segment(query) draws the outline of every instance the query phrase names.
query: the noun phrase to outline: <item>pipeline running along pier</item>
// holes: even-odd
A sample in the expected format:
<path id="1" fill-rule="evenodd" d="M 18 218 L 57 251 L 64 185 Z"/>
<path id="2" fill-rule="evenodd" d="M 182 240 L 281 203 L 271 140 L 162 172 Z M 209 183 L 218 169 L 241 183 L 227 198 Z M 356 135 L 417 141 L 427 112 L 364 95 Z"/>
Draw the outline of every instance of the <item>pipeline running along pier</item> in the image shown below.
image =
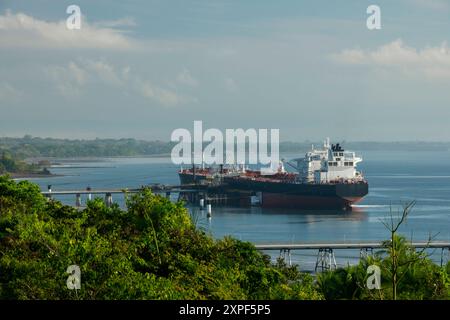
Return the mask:
<path id="1" fill-rule="evenodd" d="M 81 196 L 86 195 L 88 200 L 92 200 L 92 195 L 105 195 L 105 202 L 107 206 L 111 206 L 113 202 L 112 194 L 129 194 L 141 192 L 146 187 L 156 194 L 165 194 L 167 198 L 173 193 L 177 193 L 186 197 L 189 197 L 191 201 L 199 202 L 194 200 L 204 199 L 209 203 L 221 203 L 222 198 L 208 196 L 209 193 L 219 192 L 222 187 L 213 185 L 193 184 L 173 185 L 151 184 L 136 188 L 128 188 L 106 189 L 93 189 L 89 187 L 83 190 L 52 190 L 52 186 L 48 184 L 48 191 L 40 191 L 45 197 L 50 198 L 54 196 L 75 195 L 75 207 L 81 207 Z"/>
<path id="2" fill-rule="evenodd" d="M 86 195 L 88 200 L 92 200 L 92 195 L 105 195 L 105 202 L 107 206 L 111 206 L 113 202 L 112 194 L 121 194 L 125 195 L 139 192 L 146 188 L 150 189 L 154 194 L 165 194 L 166 197 L 170 198 L 171 194 L 178 194 L 178 199 L 187 201 L 191 203 L 197 204 L 203 200 L 206 205 L 217 204 L 224 205 L 228 204 L 235 205 L 241 205 L 244 203 L 250 206 L 251 202 L 250 200 L 254 192 L 235 190 L 221 184 L 207 183 L 198 183 L 175 185 L 158 184 L 152 184 L 144 185 L 138 188 L 97 189 L 93 189 L 89 187 L 83 190 L 52 190 L 52 186 L 48 184 L 48 191 L 40 191 L 45 197 L 50 198 L 54 196 L 75 195 L 75 207 L 81 207 L 82 199 L 82 195 Z"/>

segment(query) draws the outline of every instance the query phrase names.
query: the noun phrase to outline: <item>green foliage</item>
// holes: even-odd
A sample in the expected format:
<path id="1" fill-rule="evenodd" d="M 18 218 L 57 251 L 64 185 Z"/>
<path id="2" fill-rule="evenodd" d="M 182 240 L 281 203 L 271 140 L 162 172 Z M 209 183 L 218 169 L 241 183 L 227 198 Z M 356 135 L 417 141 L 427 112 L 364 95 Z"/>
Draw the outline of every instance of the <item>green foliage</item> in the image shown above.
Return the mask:
<path id="1" fill-rule="evenodd" d="M 25 181 L 16 183 L 5 177 L 0 178 L 0 299 L 316 299 L 323 298 L 315 287 L 311 276 L 299 274 L 296 268 L 288 267 L 282 263 L 272 265 L 269 258 L 256 250 L 253 245 L 230 238 L 216 240 L 196 228 L 182 203 L 172 203 L 164 197 L 155 195 L 146 189 L 128 198 L 126 210 L 121 210 L 118 206 L 106 207 L 101 199 L 95 199 L 89 202 L 86 209 L 80 211 L 56 201 L 44 199 L 37 186 Z M 81 268 L 81 290 L 67 290 L 67 267 L 74 264 Z"/>
<path id="2" fill-rule="evenodd" d="M 80 157 L 97 157 L 120 156 L 128 156 L 166 154 L 170 153 L 174 143 L 170 142 L 154 141 L 146 141 L 131 139 L 109 139 L 79 140 L 59 139 L 32 137 L 27 135 L 22 138 L 10 138 L 6 137 L 0 138 L 0 152 L 7 151 L 16 158 L 21 159 L 36 157 L 57 157 L 61 158 Z"/>
<path id="3" fill-rule="evenodd" d="M 317 281 L 310 275 L 299 272 L 297 266 L 288 266 L 281 258 L 273 265 L 269 257 L 260 253 L 252 244 L 229 237 L 217 240 L 196 227 L 183 203 L 171 203 L 167 198 L 152 194 L 148 188 L 127 197 L 127 210 L 122 210 L 116 204 L 108 208 L 100 198 L 88 202 L 85 210 L 79 210 L 45 198 L 40 193 L 38 186 L 27 181 L 15 182 L 4 176 L 0 176 L 0 299 L 325 299 L 392 299 L 392 256 L 395 252 L 398 279 L 397 294 L 398 299 L 450 299 L 450 263 L 441 268 L 420 252 L 416 252 L 402 236 L 394 235 L 394 244 L 386 243 L 387 250 L 381 251 L 355 265 L 317 275 Z M 367 266 L 375 264 L 381 268 L 381 290 L 367 290 Z M 81 268 L 81 290 L 67 290 L 67 267 L 75 264 Z"/>
<path id="4" fill-rule="evenodd" d="M 14 158 L 9 151 L 3 151 L 0 160 L 0 174 L 11 173 L 36 173 L 41 172 L 41 166 L 33 164 L 29 164 L 23 161 Z M 45 173 L 49 173 L 48 172 L 45 168 Z"/>
<path id="5" fill-rule="evenodd" d="M 77 140 L 46 138 L 33 137 L 28 134 L 21 138 L 0 137 L 0 152 L 7 151 L 12 154 L 14 158 L 21 159 L 36 157 L 56 157 L 60 158 L 85 157 L 133 156 L 164 154 L 170 154 L 175 143 L 171 142 L 157 141 L 147 141 L 132 139 L 106 139 L 84 140 Z M 418 145 L 417 142 L 371 142 L 346 142 L 347 147 L 351 149 L 362 150 L 381 150 L 386 151 L 393 150 L 416 151 L 419 149 L 424 151 L 435 150 L 445 150 L 449 149 L 449 142 L 422 142 Z M 296 142 L 282 141 L 279 146 L 281 152 L 298 152 L 302 150 L 307 150 L 314 144 L 321 143 L 312 141 Z"/>
<path id="6" fill-rule="evenodd" d="M 320 274 L 318 278 L 318 284 L 326 299 L 393 299 L 391 283 L 392 283 L 392 249 L 378 251 L 374 257 L 370 257 L 366 259 L 362 259 L 358 265 L 339 269 L 335 271 Z M 450 299 L 450 269 L 449 264 L 442 268 L 435 264 L 426 256 L 424 252 L 418 252 L 413 248 L 410 245 L 403 236 L 395 235 L 394 245 L 389 248 L 394 247 L 398 258 L 398 271 L 399 281 L 397 291 L 397 299 L 424 299 L 428 300 L 435 299 Z M 368 265 L 376 265 L 380 267 L 381 273 L 381 290 L 371 290 L 367 289 L 366 283 L 368 275 L 367 272 Z"/>

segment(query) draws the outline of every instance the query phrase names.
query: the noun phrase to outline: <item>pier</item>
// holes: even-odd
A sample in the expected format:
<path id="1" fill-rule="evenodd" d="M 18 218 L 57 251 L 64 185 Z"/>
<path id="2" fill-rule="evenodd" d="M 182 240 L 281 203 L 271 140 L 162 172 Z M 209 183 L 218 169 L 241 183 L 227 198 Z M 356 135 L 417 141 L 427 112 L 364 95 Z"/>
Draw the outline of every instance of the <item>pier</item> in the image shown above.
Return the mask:
<path id="1" fill-rule="evenodd" d="M 336 250 L 360 250 L 360 258 L 366 257 L 373 254 L 373 249 L 384 249 L 388 247 L 381 242 L 372 241 L 368 242 L 318 243 L 281 244 L 255 244 L 256 249 L 263 251 L 280 251 L 280 257 L 286 261 L 290 265 L 292 266 L 291 251 L 298 250 L 317 250 L 318 252 L 314 271 L 325 271 L 338 268 L 334 252 Z M 447 262 L 450 257 L 450 242 L 438 241 L 432 242 L 415 242 L 411 243 L 411 246 L 416 249 L 441 249 L 441 254 L 440 265 L 444 266 L 446 251 L 447 253 Z"/>
<path id="2" fill-rule="evenodd" d="M 225 205 L 229 204 L 242 205 L 250 205 L 250 201 L 252 194 L 251 192 L 244 192 L 229 190 L 224 190 L 223 185 L 205 184 L 197 184 L 168 185 L 160 184 L 151 184 L 143 186 L 139 188 L 96 189 L 88 187 L 86 189 L 74 190 L 53 190 L 50 184 L 47 191 L 41 191 L 41 194 L 50 199 L 54 196 L 60 196 L 75 195 L 75 207 L 81 207 L 82 200 L 81 199 L 82 195 L 86 196 L 87 200 L 91 200 L 93 195 L 104 195 L 105 199 L 105 203 L 110 207 L 113 203 L 113 199 L 112 195 L 117 194 L 131 194 L 140 192 L 146 187 L 156 194 L 163 194 L 170 199 L 171 194 L 178 194 L 178 199 L 187 201 L 194 204 L 199 204 L 202 199 L 206 204 L 218 204 Z"/>

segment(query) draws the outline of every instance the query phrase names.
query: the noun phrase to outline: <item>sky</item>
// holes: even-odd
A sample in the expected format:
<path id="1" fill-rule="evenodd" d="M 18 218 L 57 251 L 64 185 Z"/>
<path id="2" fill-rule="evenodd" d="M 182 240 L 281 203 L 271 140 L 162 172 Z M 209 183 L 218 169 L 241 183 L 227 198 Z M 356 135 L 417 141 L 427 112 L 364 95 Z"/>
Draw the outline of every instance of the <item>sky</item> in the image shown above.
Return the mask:
<path id="1" fill-rule="evenodd" d="M 56 0 L 0 0 L 0 136 L 34 136 L 64 138 L 128 138 L 170 140 L 171 132 L 179 127 L 193 130 L 193 120 L 202 120 L 204 128 L 256 128 L 279 129 L 281 141 L 323 140 L 326 136 L 335 140 L 360 141 L 450 141 L 450 0 L 388 0 L 384 1 L 346 0 L 275 0 L 132 0 L 128 1 Z M 66 8 L 73 4 L 79 5 L 82 15 L 80 30 L 68 30 Z M 381 12 L 381 30 L 369 30 L 366 25 L 368 5 L 379 5 Z"/>

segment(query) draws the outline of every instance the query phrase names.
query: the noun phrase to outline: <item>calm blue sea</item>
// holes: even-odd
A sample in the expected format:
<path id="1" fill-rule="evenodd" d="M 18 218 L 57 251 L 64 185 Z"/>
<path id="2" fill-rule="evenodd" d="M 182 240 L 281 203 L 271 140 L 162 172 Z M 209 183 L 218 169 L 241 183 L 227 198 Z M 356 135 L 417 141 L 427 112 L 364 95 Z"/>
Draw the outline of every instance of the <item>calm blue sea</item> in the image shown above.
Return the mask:
<path id="1" fill-rule="evenodd" d="M 450 241 L 450 151 L 434 152 L 389 152 L 372 151 L 363 153 L 364 162 L 359 165 L 369 183 L 369 195 L 350 212 L 330 212 L 251 208 L 213 207 L 213 216 L 211 220 L 206 219 L 204 212 L 195 207 L 189 208 L 198 218 L 198 224 L 219 239 L 227 234 L 243 240 L 259 243 L 333 242 L 383 240 L 388 238 L 388 232 L 381 222 L 388 217 L 391 209 L 394 213 L 400 212 L 403 204 L 413 200 L 418 201 L 405 225 L 401 229 L 401 233 L 414 241 L 427 240 L 431 234 L 435 240 Z M 63 176 L 48 178 L 30 179 L 46 190 L 49 183 L 53 190 L 65 190 L 84 189 L 88 186 L 94 188 L 134 188 L 150 183 L 179 184 L 177 173 L 178 166 L 173 165 L 169 158 L 103 158 L 85 162 L 64 162 L 67 167 L 53 168 L 52 172 Z M 293 260 L 306 269 L 312 269 L 315 261 L 315 252 L 293 253 Z M 342 251 L 335 254 L 339 265 L 355 262 L 359 252 Z M 74 204 L 76 199 L 72 196 L 59 198 L 65 203 Z M 123 199 L 117 195 L 113 200 L 123 204 Z M 284 154 L 286 160 L 299 155 Z M 440 249 L 432 256 L 440 260 Z"/>

